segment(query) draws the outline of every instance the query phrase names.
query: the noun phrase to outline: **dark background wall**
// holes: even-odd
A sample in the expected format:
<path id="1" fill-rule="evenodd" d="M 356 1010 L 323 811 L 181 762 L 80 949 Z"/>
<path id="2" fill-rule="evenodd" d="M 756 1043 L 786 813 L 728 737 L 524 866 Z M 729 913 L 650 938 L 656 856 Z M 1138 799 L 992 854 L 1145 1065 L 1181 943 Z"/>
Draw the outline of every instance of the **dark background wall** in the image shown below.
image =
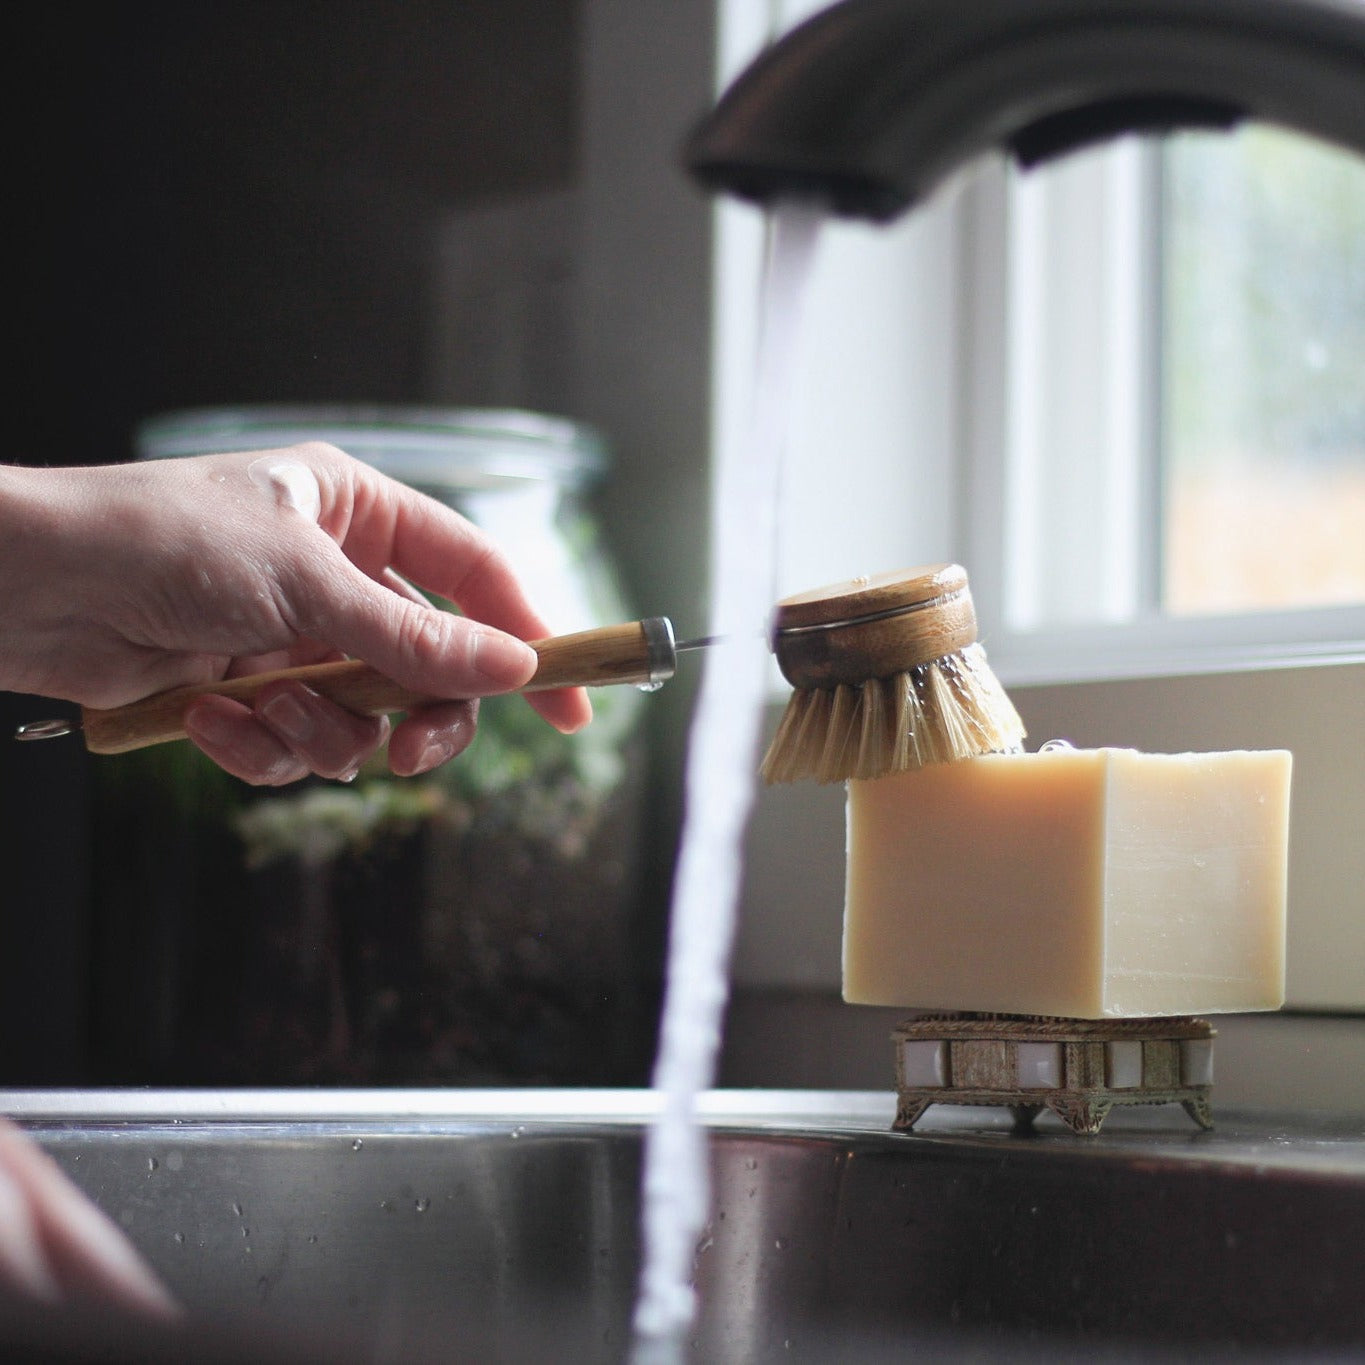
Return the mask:
<path id="1" fill-rule="evenodd" d="M 21 36 L 8 44 L 10 246 L 7 299 L 12 347 L 0 460 L 15 463 L 95 463 L 130 457 L 135 422 L 159 411 L 202 404 L 330 400 L 421 401 L 436 237 L 441 217 L 462 205 L 570 185 L 576 173 L 579 4 L 574 0 L 240 0 L 230 3 L 30 6 Z M 6 739 L 17 721 L 53 711 L 50 703 L 0 694 L 0 1085 L 86 1080 L 88 980 L 99 944 L 89 921 L 88 767 L 77 745 L 15 746 Z"/>
<path id="2" fill-rule="evenodd" d="M 12 260 L 25 292 L 21 334 L 27 339 L 5 456 L 66 462 L 124 457 L 131 425 L 140 416 L 180 404 L 293 399 L 419 399 L 432 243 L 441 215 L 462 203 L 569 183 L 575 171 L 575 3 L 571 0 L 340 0 L 42 8 L 22 56 L 21 138 L 29 159 L 25 190 L 10 198 L 25 244 Z"/>

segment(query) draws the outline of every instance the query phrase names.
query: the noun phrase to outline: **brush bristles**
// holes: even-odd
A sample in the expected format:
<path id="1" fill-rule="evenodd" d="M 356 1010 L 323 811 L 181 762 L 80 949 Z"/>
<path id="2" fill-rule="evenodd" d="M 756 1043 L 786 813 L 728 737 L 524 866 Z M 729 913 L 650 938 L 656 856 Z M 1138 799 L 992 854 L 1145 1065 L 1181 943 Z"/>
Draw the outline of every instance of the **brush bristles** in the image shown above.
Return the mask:
<path id="1" fill-rule="evenodd" d="M 1014 706 L 987 663 L 983 647 L 977 644 L 891 677 L 828 689 L 818 688 L 794 690 L 760 770 L 765 782 L 772 784 L 811 779 L 824 783 L 873 778 L 938 763 L 957 761 L 992 752 L 1018 751 L 1026 732 Z"/>

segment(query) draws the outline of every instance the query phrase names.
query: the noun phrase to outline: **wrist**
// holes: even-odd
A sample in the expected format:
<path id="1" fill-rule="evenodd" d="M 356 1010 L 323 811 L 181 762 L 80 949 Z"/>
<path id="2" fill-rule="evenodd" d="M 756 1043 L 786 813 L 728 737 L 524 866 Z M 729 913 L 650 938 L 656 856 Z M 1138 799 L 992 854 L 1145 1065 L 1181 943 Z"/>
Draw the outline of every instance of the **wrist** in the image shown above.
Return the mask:
<path id="1" fill-rule="evenodd" d="M 60 648 L 60 633 L 70 612 L 71 595 L 61 566 L 71 558 L 65 547 L 83 538 L 72 492 L 70 470 L 0 464 L 0 599 L 6 606 L 0 621 L 0 690 L 44 692 L 50 662 Z"/>

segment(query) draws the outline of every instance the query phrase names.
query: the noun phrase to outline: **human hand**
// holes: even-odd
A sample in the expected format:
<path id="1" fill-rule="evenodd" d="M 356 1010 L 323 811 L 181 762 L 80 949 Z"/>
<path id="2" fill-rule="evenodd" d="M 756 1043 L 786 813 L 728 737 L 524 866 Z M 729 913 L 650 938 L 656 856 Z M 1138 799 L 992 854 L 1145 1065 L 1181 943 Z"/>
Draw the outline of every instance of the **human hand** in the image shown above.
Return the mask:
<path id="1" fill-rule="evenodd" d="M 403 776 L 424 772 L 460 752 L 473 738 L 479 697 L 517 689 L 535 672 L 535 653 L 520 641 L 549 635 L 497 545 L 458 514 L 323 443 L 283 449 L 94 468 L 0 470 L 0 581 L 7 581 L 8 616 L 0 624 L 0 685 L 100 707 L 116 706 L 174 686 L 343 657 L 358 657 L 407 688 L 446 700 L 410 713 L 399 725 L 347 712 L 296 681 L 271 684 L 250 707 L 215 695 L 199 699 L 185 715 L 190 738 L 223 768 L 252 783 L 280 785 L 308 774 L 347 778 L 387 740 L 390 768 Z M 582 688 L 536 694 L 529 701 L 553 726 L 570 733 L 589 721 L 592 712 Z M 467 615 L 440 611 L 402 591 L 405 579 L 458 605 Z"/>
<path id="2" fill-rule="evenodd" d="M 0 1287 L 51 1306 L 76 1301 L 97 1302 L 162 1319 L 176 1318 L 180 1311 L 171 1296 L 118 1228 L 68 1179 L 55 1162 L 9 1122 L 0 1118 Z"/>

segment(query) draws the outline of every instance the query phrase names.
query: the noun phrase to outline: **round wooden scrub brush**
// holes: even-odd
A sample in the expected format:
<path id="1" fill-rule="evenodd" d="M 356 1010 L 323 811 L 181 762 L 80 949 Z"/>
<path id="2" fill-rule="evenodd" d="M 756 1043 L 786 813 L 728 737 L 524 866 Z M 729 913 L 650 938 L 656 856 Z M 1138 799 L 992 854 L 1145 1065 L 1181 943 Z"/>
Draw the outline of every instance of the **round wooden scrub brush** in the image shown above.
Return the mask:
<path id="1" fill-rule="evenodd" d="M 977 625 L 966 573 L 958 564 L 930 566 L 857 579 L 789 597 L 778 604 L 773 623 L 773 649 L 784 676 L 795 688 L 760 771 L 768 784 L 810 779 L 826 783 L 869 778 L 994 752 L 1019 750 L 1026 730 L 977 641 Z"/>

